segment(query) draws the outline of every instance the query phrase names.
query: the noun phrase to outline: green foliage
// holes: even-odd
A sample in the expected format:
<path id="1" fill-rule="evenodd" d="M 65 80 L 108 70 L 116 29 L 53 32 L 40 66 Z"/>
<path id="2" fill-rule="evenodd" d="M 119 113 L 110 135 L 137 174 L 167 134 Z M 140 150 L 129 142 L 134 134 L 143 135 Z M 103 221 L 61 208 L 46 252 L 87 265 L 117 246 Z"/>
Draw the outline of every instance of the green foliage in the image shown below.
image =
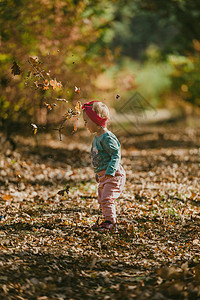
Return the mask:
<path id="1" fill-rule="evenodd" d="M 198 28 L 200 21 L 200 6 L 199 1 L 193 0 L 190 1 L 186 0 L 167 0 L 169 1 L 161 0 L 152 0 L 150 1 L 146 0 L 137 1 L 139 11 L 142 11 L 150 15 L 157 15 L 157 27 L 151 27 L 152 33 L 153 35 L 157 32 L 154 30 L 163 25 L 164 25 L 163 29 L 166 28 L 166 32 L 164 29 L 162 35 L 158 36 L 160 42 L 165 44 L 163 49 L 165 53 L 174 52 L 182 53 L 184 51 L 193 49 L 192 44 L 193 39 L 200 40 L 200 33 Z M 167 40 L 165 41 L 167 35 L 169 35 Z"/>
<path id="2" fill-rule="evenodd" d="M 162 102 L 162 94 L 163 94 L 169 91 L 171 83 L 169 76 L 170 68 L 166 63 L 155 64 L 151 63 L 146 63 L 141 70 L 138 75 L 136 81 L 139 85 L 140 86 L 141 94 L 149 100 L 152 104 L 156 106 L 161 102 Z"/>
<path id="3" fill-rule="evenodd" d="M 144 63 L 138 62 L 131 59 L 127 57 L 120 60 L 120 64 L 116 65 L 105 73 L 105 82 L 106 80 L 106 75 L 113 80 L 114 84 L 113 84 L 110 97 L 113 97 L 113 89 L 115 89 L 120 96 L 120 101 L 114 99 L 113 104 L 116 109 L 126 103 L 128 99 L 132 97 L 137 91 L 152 105 L 156 107 L 160 105 L 164 105 L 162 97 L 164 93 L 165 94 L 170 91 L 171 85 L 171 80 L 170 76 L 172 71 L 172 67 L 169 63 L 163 62 L 158 60 L 159 53 L 153 49 L 153 45 L 149 51 L 148 55 L 148 60 Z M 127 109 L 129 109 L 127 105 Z"/>
<path id="4" fill-rule="evenodd" d="M 173 66 L 173 71 L 171 75 L 172 79 L 172 89 L 180 96 L 185 100 L 195 105 L 200 106 L 200 80 L 199 76 L 200 70 L 200 44 L 197 40 L 196 42 L 196 46 L 199 45 L 199 50 L 193 55 L 183 56 L 173 55 L 169 56 L 169 61 L 172 66 Z"/>
<path id="5" fill-rule="evenodd" d="M 160 13 L 156 11 L 151 13 L 139 7 L 138 2 L 131 2 L 122 8 L 119 7 L 116 18 L 113 24 L 114 36 L 112 43 L 113 47 L 121 47 L 122 53 L 124 55 L 132 57 L 134 59 L 144 59 L 146 49 L 148 48 L 149 44 L 155 44 L 159 46 L 163 51 L 171 41 L 177 30 L 176 29 L 173 24 L 173 16 L 169 15 L 167 19 L 163 18 Z"/>

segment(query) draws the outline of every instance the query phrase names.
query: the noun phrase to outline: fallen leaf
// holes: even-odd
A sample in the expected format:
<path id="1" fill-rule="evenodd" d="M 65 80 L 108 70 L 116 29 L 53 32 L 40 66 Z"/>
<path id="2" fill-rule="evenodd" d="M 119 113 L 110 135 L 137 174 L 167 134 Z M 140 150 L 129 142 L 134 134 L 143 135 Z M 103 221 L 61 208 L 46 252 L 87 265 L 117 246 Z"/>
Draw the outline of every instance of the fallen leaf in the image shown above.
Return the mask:
<path id="1" fill-rule="evenodd" d="M 66 186 L 66 188 L 57 192 L 58 195 L 64 196 L 65 192 L 68 194 L 69 192 L 70 186 Z"/>
<path id="2" fill-rule="evenodd" d="M 8 201 L 12 200 L 12 196 L 10 195 L 4 194 L 1 196 L 4 201 Z"/>

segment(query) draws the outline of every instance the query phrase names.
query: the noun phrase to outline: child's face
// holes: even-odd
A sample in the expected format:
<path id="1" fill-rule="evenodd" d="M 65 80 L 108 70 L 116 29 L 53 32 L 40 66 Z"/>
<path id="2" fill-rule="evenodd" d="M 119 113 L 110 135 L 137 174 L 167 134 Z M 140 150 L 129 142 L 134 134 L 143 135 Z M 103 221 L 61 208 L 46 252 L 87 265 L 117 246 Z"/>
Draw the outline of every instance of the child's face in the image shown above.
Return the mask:
<path id="1" fill-rule="evenodd" d="M 99 127 L 99 126 L 92 121 L 88 116 L 84 110 L 83 113 L 83 117 L 86 128 L 92 133 L 94 133 L 98 131 Z"/>

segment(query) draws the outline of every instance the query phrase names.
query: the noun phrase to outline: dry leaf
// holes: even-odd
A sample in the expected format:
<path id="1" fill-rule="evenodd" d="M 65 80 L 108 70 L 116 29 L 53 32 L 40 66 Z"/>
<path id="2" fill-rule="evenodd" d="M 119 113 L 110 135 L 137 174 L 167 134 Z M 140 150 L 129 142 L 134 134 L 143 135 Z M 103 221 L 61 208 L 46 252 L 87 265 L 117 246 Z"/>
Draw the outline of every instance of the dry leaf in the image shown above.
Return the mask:
<path id="1" fill-rule="evenodd" d="M 1 196 L 4 201 L 8 201 L 12 200 L 12 196 L 10 195 L 4 194 Z"/>
<path id="2" fill-rule="evenodd" d="M 68 194 L 69 192 L 70 186 L 67 185 L 66 188 L 57 192 L 58 195 L 64 196 L 65 192 Z"/>
<path id="3" fill-rule="evenodd" d="M 80 94 L 80 88 L 79 88 L 75 86 L 75 93 Z"/>
<path id="4" fill-rule="evenodd" d="M 10 68 L 12 69 L 11 73 L 14 75 L 20 75 L 21 73 L 20 67 L 18 65 L 14 60 L 12 67 Z"/>
<path id="5" fill-rule="evenodd" d="M 62 86 L 61 82 L 57 82 L 57 81 L 55 78 L 54 80 L 50 80 L 50 84 L 53 88 L 54 90 L 58 88 L 61 88 Z"/>
<path id="6" fill-rule="evenodd" d="M 38 129 L 37 125 L 33 123 L 31 125 L 33 128 L 33 133 L 36 134 Z"/>

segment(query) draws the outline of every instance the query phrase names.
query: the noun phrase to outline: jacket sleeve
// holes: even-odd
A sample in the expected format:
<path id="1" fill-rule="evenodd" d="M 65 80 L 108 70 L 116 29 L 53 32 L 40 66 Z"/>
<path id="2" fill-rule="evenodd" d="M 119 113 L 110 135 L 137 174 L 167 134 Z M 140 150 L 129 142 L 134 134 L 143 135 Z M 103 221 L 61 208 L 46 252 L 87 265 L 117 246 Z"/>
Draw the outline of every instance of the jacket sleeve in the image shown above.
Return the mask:
<path id="1" fill-rule="evenodd" d="M 105 150 L 110 156 L 111 158 L 105 174 L 108 175 L 114 176 L 115 174 L 115 173 L 119 167 L 121 159 L 121 150 L 119 141 L 115 138 L 111 136 L 107 136 L 104 141 L 103 146 Z"/>

